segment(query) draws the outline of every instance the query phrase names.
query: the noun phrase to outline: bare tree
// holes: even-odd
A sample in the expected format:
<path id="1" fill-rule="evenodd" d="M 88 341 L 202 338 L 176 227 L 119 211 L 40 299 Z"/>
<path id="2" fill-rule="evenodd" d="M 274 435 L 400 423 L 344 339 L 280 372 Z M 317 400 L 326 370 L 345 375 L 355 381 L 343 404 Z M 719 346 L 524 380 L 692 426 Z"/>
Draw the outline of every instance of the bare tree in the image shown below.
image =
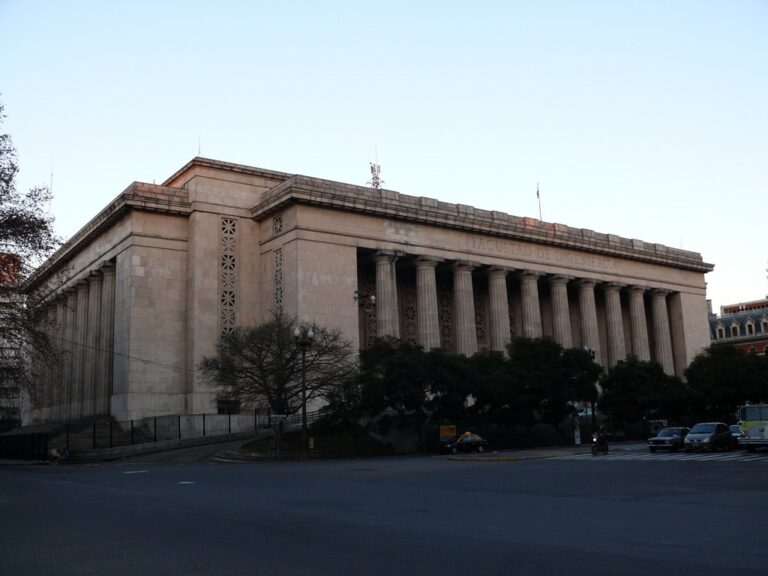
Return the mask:
<path id="1" fill-rule="evenodd" d="M 47 336 L 43 308 L 26 298 L 20 289 L 24 281 L 36 266 L 55 249 L 59 242 L 53 231 L 53 218 L 46 213 L 45 205 L 50 199 L 50 191 L 45 187 L 36 187 L 22 193 L 16 189 L 16 176 L 19 169 L 11 137 L 7 134 L 0 134 L 0 420 L 9 419 L 8 413 L 17 410 L 20 390 L 30 383 L 28 359 L 34 355 L 45 357 L 52 355 L 53 349 Z M 0 125 L 5 118 L 4 106 L 0 103 Z"/>
<path id="2" fill-rule="evenodd" d="M 274 413 L 289 415 L 298 412 L 302 406 L 302 389 L 306 394 L 306 402 L 310 404 L 317 399 L 325 400 L 337 387 L 357 369 L 356 357 L 349 342 L 343 339 L 340 331 L 302 323 L 279 315 L 258 327 L 238 327 L 232 332 L 222 336 L 217 356 L 205 358 L 199 367 L 203 374 L 218 385 L 220 399 L 254 405 L 267 404 Z M 304 335 L 311 327 L 313 334 L 311 345 L 305 348 L 304 359 L 295 332 L 296 327 Z"/>

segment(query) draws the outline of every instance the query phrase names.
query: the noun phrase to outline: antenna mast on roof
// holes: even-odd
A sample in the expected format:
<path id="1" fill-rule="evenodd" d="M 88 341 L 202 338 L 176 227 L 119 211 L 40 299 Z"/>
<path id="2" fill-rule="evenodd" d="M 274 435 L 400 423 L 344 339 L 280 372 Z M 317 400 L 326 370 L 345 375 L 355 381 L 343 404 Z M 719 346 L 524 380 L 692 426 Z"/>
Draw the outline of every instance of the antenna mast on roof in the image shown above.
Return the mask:
<path id="1" fill-rule="evenodd" d="M 380 190 L 384 182 L 380 176 L 380 165 L 376 163 L 370 163 L 371 179 L 368 183 L 373 189 Z"/>

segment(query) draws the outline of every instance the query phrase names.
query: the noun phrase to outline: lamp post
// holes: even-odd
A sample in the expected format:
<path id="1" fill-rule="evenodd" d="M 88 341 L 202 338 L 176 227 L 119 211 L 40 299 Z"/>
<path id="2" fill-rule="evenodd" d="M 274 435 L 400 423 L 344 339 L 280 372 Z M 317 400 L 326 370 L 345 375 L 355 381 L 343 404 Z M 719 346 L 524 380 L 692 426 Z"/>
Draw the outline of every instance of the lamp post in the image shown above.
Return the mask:
<path id="1" fill-rule="evenodd" d="M 306 388 L 306 353 L 311 347 L 314 334 L 312 327 L 305 329 L 296 326 L 294 333 L 295 342 L 301 353 L 301 395 L 302 437 L 302 455 L 306 456 L 308 452 L 308 438 Z"/>
<path id="2" fill-rule="evenodd" d="M 362 293 L 356 289 L 353 294 L 353 298 L 355 302 L 362 306 L 366 312 L 370 312 L 375 306 L 376 300 L 376 295 L 370 294 Z"/>

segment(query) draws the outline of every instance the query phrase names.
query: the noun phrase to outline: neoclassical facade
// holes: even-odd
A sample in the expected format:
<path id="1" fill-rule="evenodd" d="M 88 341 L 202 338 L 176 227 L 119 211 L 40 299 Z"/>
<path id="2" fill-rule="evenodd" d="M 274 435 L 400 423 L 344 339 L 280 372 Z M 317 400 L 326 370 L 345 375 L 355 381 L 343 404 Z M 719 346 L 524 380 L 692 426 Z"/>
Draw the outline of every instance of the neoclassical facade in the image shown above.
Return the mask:
<path id="1" fill-rule="evenodd" d="M 44 264 L 28 282 L 27 292 L 46 303 L 52 339 L 67 352 L 59 366 L 40 366 L 37 377 L 41 383 L 35 406 L 25 414 L 26 421 L 66 420 L 107 414 L 122 420 L 158 415 L 216 411 L 215 391 L 195 369 L 203 357 L 214 353 L 220 335 L 238 325 L 254 325 L 278 312 L 340 329 L 357 349 L 377 336 L 394 336 L 430 348 L 441 347 L 469 356 L 482 349 L 502 350 L 514 335 L 552 337 L 564 346 L 594 349 L 596 360 L 609 367 L 629 355 L 659 362 L 669 374 L 681 374 L 693 357 L 710 343 L 704 275 L 713 268 L 699 254 L 641 241 L 430 199 L 196 157 L 161 185 L 134 182 Z"/>

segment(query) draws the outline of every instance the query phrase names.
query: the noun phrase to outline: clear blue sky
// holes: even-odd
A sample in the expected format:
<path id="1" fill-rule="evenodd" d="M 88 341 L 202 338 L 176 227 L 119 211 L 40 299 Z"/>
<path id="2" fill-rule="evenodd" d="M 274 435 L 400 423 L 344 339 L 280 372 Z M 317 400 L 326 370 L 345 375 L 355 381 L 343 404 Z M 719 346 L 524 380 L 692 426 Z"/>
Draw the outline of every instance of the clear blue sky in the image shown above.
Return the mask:
<path id="1" fill-rule="evenodd" d="M 22 187 L 49 182 L 53 166 L 54 212 L 60 234 L 68 238 L 134 180 L 159 183 L 198 153 L 211 158 L 359 184 L 369 181 L 368 165 L 377 152 L 386 188 L 526 216 L 537 216 L 536 183 L 541 182 L 543 219 L 697 251 L 717 267 L 706 279 L 715 306 L 766 297 L 768 249 L 768 1 L 753 0 L 602 1 L 266 2 L 51 2 L 0 0 L 0 90 L 8 118 L 3 128 L 14 137 L 22 169 L 18 183 Z"/>

